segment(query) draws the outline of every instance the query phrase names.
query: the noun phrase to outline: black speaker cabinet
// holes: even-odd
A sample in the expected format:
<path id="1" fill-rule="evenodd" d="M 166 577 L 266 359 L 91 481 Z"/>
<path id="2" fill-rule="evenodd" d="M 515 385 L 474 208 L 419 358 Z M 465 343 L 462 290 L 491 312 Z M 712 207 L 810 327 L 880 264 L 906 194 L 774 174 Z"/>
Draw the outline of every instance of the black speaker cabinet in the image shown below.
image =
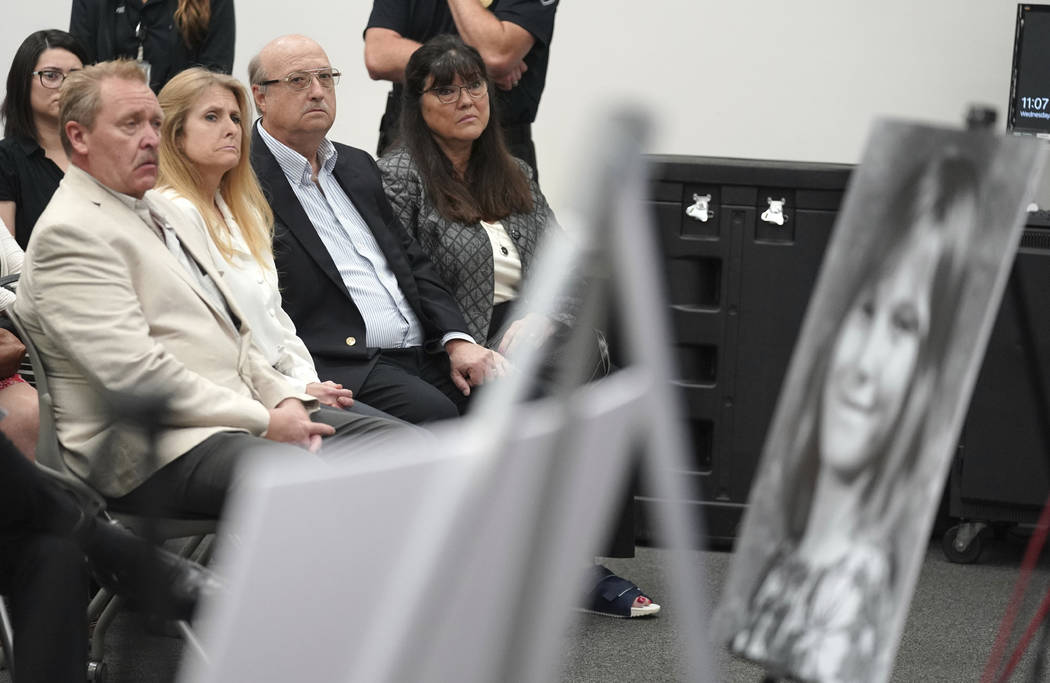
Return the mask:
<path id="1" fill-rule="evenodd" d="M 779 392 L 852 166 L 681 156 L 651 156 L 649 199 L 663 252 L 677 363 L 676 383 L 684 404 L 693 451 L 687 475 L 699 496 L 685 504 L 702 513 L 709 539 L 726 541 L 735 537 Z M 638 538 L 648 542 L 653 534 L 645 506 L 653 500 L 642 488 Z"/>
<path id="2" fill-rule="evenodd" d="M 1049 458 L 1040 417 L 1039 387 L 1045 392 L 1050 391 L 1050 314 L 1045 302 L 1050 288 L 1050 228 L 1030 226 L 1025 230 L 975 387 L 951 477 L 950 513 L 953 517 L 984 522 L 1034 522 L 1050 490 Z M 1034 345 L 1036 364 L 1031 363 L 1025 347 L 1028 340 Z M 1028 327 L 1022 324 L 1027 317 Z"/>
<path id="3" fill-rule="evenodd" d="M 692 441 L 692 457 L 686 472 L 697 498 L 682 503 L 701 515 L 708 535 L 697 542 L 730 542 L 736 535 L 776 402 L 852 167 L 839 165 L 677 156 L 652 156 L 649 201 L 662 247 L 677 364 L 676 381 Z M 1026 228 L 980 371 L 949 480 L 948 510 L 953 518 L 990 523 L 1034 522 L 1050 488 L 1050 459 L 1039 411 L 1039 390 L 1050 394 L 1050 310 L 1045 303 L 1050 286 L 1050 222 L 1035 215 Z M 654 540 L 648 505 L 655 501 L 643 488 L 639 497 L 639 541 Z M 1034 364 L 1024 348 L 1029 338 L 1037 357 Z"/>

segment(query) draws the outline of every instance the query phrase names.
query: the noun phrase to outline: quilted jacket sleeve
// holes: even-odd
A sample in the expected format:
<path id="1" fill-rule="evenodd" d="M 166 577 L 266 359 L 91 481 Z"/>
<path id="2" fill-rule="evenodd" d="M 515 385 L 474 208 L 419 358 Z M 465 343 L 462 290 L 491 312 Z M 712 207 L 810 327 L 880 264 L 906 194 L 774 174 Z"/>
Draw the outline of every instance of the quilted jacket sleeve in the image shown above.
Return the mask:
<path id="1" fill-rule="evenodd" d="M 384 190 L 396 216 L 404 227 L 418 240 L 418 219 L 423 199 L 423 183 L 409 155 L 405 153 L 395 153 L 380 158 L 377 163 L 381 172 Z"/>

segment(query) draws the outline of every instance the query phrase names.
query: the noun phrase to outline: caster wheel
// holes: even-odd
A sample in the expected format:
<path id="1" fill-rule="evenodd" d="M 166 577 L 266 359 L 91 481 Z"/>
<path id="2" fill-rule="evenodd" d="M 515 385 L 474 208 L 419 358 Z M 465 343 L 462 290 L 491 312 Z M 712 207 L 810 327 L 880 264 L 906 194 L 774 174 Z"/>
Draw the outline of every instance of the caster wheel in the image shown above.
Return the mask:
<path id="1" fill-rule="evenodd" d="M 107 667 L 105 661 L 92 661 L 88 663 L 87 678 L 87 683 L 106 683 L 107 679 Z"/>
<path id="2" fill-rule="evenodd" d="M 965 544 L 959 537 L 960 525 L 954 525 L 946 531 L 942 540 L 942 549 L 947 559 L 954 563 L 969 564 L 976 562 L 983 549 L 983 539 L 980 533 L 974 534 L 969 542 Z"/>

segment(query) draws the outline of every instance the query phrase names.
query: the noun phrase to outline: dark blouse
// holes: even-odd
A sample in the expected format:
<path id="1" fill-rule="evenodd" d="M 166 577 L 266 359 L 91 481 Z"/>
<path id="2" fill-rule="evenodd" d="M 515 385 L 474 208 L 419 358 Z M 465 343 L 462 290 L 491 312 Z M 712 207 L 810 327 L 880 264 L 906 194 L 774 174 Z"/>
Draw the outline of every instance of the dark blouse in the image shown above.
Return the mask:
<path id="1" fill-rule="evenodd" d="M 191 66 L 201 66 L 226 73 L 231 73 L 234 56 L 235 36 L 234 0 L 211 0 L 211 19 L 206 33 L 198 45 L 187 47 L 173 21 L 178 0 L 148 0 L 144 4 L 137 0 L 73 0 L 69 32 L 79 40 L 87 50 L 89 61 L 103 61 L 121 57 L 136 58 L 139 43 L 135 28 L 141 23 L 143 32 L 143 59 L 150 64 L 150 86 L 157 92 L 174 75 Z"/>
<path id="2" fill-rule="evenodd" d="M 0 139 L 0 201 L 12 201 L 16 203 L 15 238 L 20 247 L 25 250 L 33 227 L 52 197 L 64 175 L 61 169 L 50 159 L 46 157 L 43 149 L 33 140 L 19 136 Z"/>

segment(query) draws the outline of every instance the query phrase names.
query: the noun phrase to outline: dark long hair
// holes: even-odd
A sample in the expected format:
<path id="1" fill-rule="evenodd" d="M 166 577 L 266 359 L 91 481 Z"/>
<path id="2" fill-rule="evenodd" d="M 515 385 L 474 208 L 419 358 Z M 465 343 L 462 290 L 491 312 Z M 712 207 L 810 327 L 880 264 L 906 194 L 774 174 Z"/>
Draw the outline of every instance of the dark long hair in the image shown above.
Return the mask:
<path id="1" fill-rule="evenodd" d="M 885 443 L 875 446 L 881 450 L 875 476 L 862 493 L 870 517 L 885 520 L 896 483 L 913 471 L 920 454 L 926 420 L 941 379 L 945 347 L 953 333 L 968 273 L 968 248 L 975 228 L 976 214 L 968 221 L 953 220 L 953 212 L 969 202 L 977 203 L 979 178 L 975 163 L 954 150 L 935 155 L 906 174 L 894 194 L 881 231 L 886 237 L 875 242 L 860 274 L 849 282 L 849 292 L 832 316 L 835 323 L 826 328 L 817 347 L 822 350 L 813 361 L 796 416 L 798 427 L 792 448 L 797 466 L 797 483 L 785 487 L 787 537 L 797 541 L 805 531 L 815 489 L 805 482 L 816 482 L 820 465 L 821 402 L 834 345 L 849 314 L 868 289 L 892 271 L 904 252 L 911 245 L 920 225 L 943 232 L 945 241 L 936 261 L 930 292 L 930 320 L 927 335 L 922 339 L 910 382 Z"/>
<path id="2" fill-rule="evenodd" d="M 207 34 L 211 17 L 211 0 L 179 0 L 178 5 L 174 13 L 174 21 L 185 44 L 189 48 L 193 49 L 202 43 Z"/>
<path id="3" fill-rule="evenodd" d="M 435 208 L 445 218 L 464 223 L 475 223 L 481 219 L 498 220 L 511 214 L 532 211 L 533 205 L 528 179 L 524 172 L 507 150 L 499 124 L 492 84 L 488 78 L 484 63 L 478 51 L 453 35 L 439 35 L 429 40 L 411 56 L 406 67 L 400 126 L 402 144 L 414 158 Z M 457 75 L 466 83 L 480 78 L 488 82 L 490 114 L 489 124 L 473 144 L 466 172 L 462 178 L 455 173 L 451 162 L 441 150 L 423 117 L 421 102 L 428 77 L 434 77 L 430 87 L 450 85 Z"/>
<path id="4" fill-rule="evenodd" d="M 86 65 L 88 61 L 87 55 L 79 41 L 67 32 L 55 29 L 35 31 L 25 39 L 16 52 L 7 78 L 5 99 L 0 107 L 0 115 L 4 120 L 4 138 L 18 135 L 38 141 L 38 137 L 31 108 L 30 91 L 33 77 L 32 73 L 41 54 L 48 49 L 64 49 L 76 56 Z"/>

